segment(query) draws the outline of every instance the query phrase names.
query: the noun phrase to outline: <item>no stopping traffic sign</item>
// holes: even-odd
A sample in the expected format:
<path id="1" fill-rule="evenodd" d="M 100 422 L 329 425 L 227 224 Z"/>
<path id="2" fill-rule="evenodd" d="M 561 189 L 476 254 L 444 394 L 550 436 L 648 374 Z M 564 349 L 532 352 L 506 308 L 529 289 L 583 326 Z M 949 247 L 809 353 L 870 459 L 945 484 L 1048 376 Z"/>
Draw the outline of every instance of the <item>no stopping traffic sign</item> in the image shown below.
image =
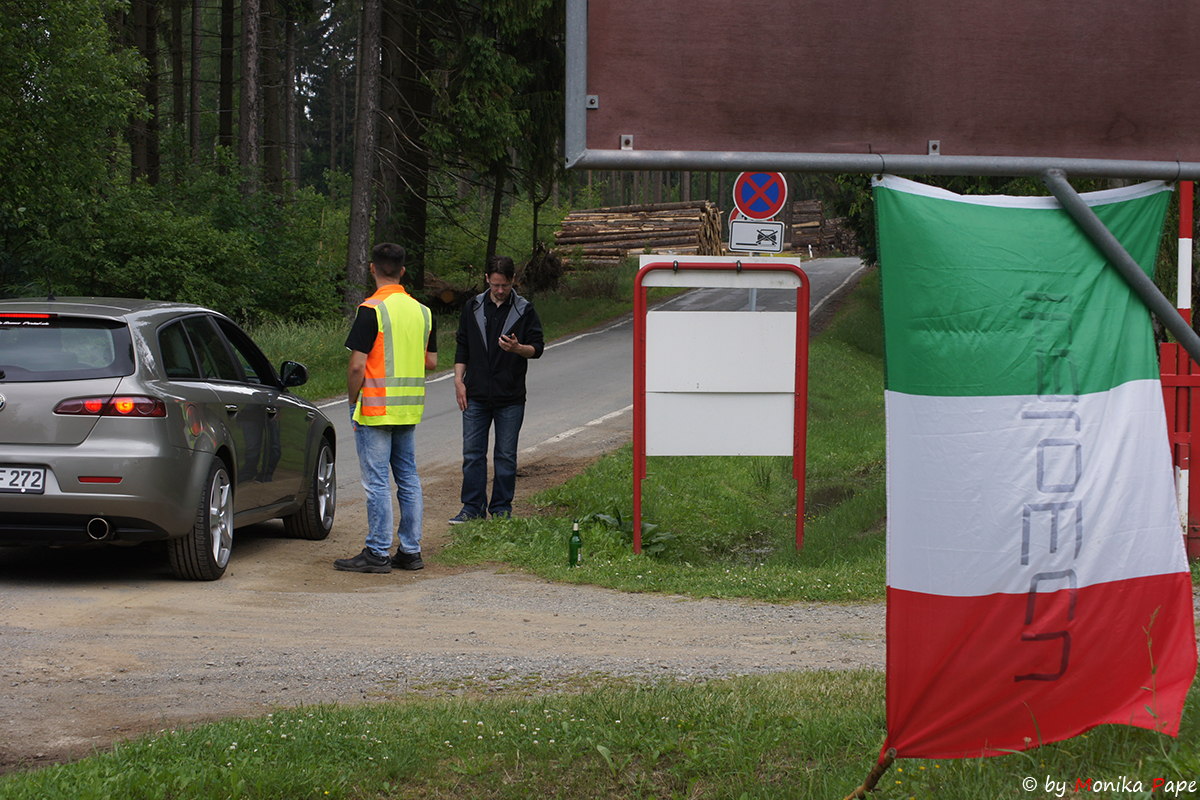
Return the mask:
<path id="1" fill-rule="evenodd" d="M 740 174 L 735 182 L 733 191 L 735 207 L 747 218 L 755 220 L 765 220 L 773 218 L 784 208 L 787 198 L 787 183 L 782 173 L 745 172 Z"/>

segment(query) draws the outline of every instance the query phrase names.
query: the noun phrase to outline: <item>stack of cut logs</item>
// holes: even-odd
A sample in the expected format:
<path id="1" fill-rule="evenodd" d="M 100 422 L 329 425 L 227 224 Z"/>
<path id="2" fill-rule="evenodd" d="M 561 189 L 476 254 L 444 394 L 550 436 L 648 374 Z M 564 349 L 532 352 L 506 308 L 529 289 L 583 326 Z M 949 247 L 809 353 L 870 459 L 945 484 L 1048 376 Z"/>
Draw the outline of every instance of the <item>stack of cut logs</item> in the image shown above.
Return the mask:
<path id="1" fill-rule="evenodd" d="M 622 206 L 574 211 L 565 218 L 561 229 L 555 233 L 555 251 L 571 268 L 584 269 L 615 265 L 628 255 L 635 255 L 647 251 L 680 254 L 723 255 L 721 213 L 714 204 L 706 200 L 683 202 Z"/>
<path id="2" fill-rule="evenodd" d="M 836 250 L 848 255 L 856 255 L 858 249 L 851 231 L 846 227 L 842 218 L 829 218 L 825 216 L 822 201 L 814 199 L 795 201 L 792 207 L 792 250 L 804 252 L 811 246 L 814 254 L 823 254 Z"/>

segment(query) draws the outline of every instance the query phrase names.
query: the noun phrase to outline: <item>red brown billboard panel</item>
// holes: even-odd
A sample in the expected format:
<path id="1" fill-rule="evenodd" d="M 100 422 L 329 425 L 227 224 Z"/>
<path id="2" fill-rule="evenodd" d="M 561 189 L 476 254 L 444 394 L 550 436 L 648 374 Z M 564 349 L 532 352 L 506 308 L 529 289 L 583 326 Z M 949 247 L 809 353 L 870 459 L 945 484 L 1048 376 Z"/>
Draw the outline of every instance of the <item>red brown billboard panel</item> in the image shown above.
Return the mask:
<path id="1" fill-rule="evenodd" d="M 568 130 L 569 159 L 587 151 L 722 153 L 889 154 L 1200 162 L 1200 73 L 1187 59 L 1200 25 L 1200 4 L 1192 0 L 1063 2 L 1059 0 L 785 0 L 743 3 L 625 0 L 571 0 L 568 116 L 583 122 Z"/>

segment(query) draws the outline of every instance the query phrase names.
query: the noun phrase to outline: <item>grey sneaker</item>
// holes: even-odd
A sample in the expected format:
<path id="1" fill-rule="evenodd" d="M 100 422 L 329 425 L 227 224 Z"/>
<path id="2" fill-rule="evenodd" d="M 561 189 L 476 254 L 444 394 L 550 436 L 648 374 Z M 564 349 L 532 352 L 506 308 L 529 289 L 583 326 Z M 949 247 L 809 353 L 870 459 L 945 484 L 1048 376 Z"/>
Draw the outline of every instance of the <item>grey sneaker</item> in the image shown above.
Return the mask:
<path id="1" fill-rule="evenodd" d="M 420 552 L 410 554 L 399 551 L 391 558 L 391 565 L 396 568 L 413 571 L 423 569 L 424 565 L 421 556 Z"/>
<path id="2" fill-rule="evenodd" d="M 365 573 L 378 573 L 384 574 L 392 572 L 392 566 L 388 558 L 377 556 L 365 547 L 360 554 L 351 558 L 335 560 L 334 565 L 337 570 Z"/>

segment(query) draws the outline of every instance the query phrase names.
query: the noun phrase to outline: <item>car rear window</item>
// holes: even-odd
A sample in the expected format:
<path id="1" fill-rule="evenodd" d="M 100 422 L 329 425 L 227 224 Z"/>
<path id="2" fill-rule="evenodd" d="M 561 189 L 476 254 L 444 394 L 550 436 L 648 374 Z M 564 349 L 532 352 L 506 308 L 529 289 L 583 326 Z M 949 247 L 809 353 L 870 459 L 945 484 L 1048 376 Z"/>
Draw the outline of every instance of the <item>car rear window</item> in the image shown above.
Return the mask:
<path id="1" fill-rule="evenodd" d="M 55 314 L 7 314 L 0 315 L 0 382 L 64 381 L 126 376 L 135 372 L 130 333 L 125 323 L 114 320 L 62 316 Z"/>

